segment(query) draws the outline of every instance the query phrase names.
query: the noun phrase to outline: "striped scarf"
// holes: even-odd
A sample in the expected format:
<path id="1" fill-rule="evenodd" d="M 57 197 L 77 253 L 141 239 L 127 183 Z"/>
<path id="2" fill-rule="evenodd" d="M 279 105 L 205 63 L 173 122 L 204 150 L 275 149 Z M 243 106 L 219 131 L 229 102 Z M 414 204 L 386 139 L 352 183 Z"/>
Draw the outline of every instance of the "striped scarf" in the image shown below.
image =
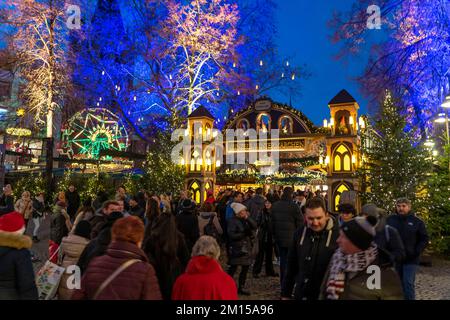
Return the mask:
<path id="1" fill-rule="evenodd" d="M 377 246 L 373 243 L 367 250 L 352 254 L 346 255 L 338 248 L 334 254 L 331 260 L 330 272 L 326 287 L 327 299 L 334 300 L 338 300 L 344 291 L 346 277 L 346 273 L 351 272 L 359 272 L 364 270 L 376 259 L 378 252 Z"/>

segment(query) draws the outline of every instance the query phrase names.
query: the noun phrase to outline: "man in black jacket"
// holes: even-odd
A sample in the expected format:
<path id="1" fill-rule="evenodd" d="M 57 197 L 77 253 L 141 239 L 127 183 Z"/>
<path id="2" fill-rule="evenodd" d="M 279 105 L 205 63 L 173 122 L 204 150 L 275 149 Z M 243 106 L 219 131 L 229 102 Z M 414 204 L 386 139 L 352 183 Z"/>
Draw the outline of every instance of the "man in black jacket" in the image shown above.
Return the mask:
<path id="1" fill-rule="evenodd" d="M 397 266 L 397 270 L 401 278 L 406 301 L 407 300 L 415 300 L 415 277 L 420 256 L 424 250 L 428 243 L 429 238 L 423 221 L 417 217 L 411 209 L 411 201 L 405 198 L 399 198 L 396 202 L 396 207 L 397 213 L 388 217 L 387 224 L 395 228 L 399 233 L 404 245 L 406 254 L 403 263 Z"/>
<path id="2" fill-rule="evenodd" d="M 303 217 L 298 206 L 293 202 L 293 190 L 291 187 L 287 187 L 283 190 L 283 194 L 280 201 L 275 202 L 272 207 L 272 218 L 273 234 L 276 246 L 278 247 L 280 259 L 280 285 L 282 285 L 287 263 L 288 249 L 291 243 L 294 232 L 304 224 Z"/>
<path id="3" fill-rule="evenodd" d="M 81 202 L 80 196 L 78 192 L 73 184 L 71 184 L 65 194 L 67 202 L 67 212 L 69 215 L 72 222 L 74 221 L 75 217 L 76 214 L 80 206 Z"/>
<path id="4" fill-rule="evenodd" d="M 10 184 L 7 184 L 3 189 L 3 193 L 1 197 L 0 198 L 0 216 L 14 211 L 14 199 L 12 193 L 12 189 Z"/>
<path id="5" fill-rule="evenodd" d="M 287 270 L 282 285 L 282 289 L 281 293 L 282 299 L 290 299 L 295 282 L 295 299 L 300 300 L 316 300 L 319 298 L 320 288 L 330 260 L 337 246 L 336 241 L 339 235 L 339 224 L 328 213 L 325 209 L 323 200 L 319 198 L 313 198 L 308 200 L 305 206 L 305 211 L 306 225 L 299 228 L 294 235 L 289 248 Z"/>

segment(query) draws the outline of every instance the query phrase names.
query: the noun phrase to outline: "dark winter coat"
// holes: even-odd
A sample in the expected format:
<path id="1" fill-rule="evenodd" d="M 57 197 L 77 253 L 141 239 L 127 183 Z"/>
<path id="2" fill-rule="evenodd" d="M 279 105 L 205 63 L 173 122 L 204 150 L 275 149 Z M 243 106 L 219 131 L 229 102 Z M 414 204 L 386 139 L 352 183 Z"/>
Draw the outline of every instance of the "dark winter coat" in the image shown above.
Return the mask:
<path id="1" fill-rule="evenodd" d="M 167 256 L 164 256 L 160 247 L 156 247 L 153 243 L 149 242 L 145 250 L 150 263 L 154 266 L 158 280 L 162 296 L 164 300 L 171 300 L 173 286 L 177 278 L 184 272 L 189 261 L 191 252 L 189 252 L 183 235 L 178 231 L 177 238 L 178 236 L 177 260 L 176 262 L 168 261 Z"/>
<path id="2" fill-rule="evenodd" d="M 268 243 L 271 244 L 273 243 L 273 229 L 272 218 L 271 209 L 270 211 L 265 208 L 264 208 L 256 221 L 258 228 L 258 240 L 264 243 Z"/>
<path id="3" fill-rule="evenodd" d="M 382 249 L 378 249 L 378 257 L 370 266 L 380 266 L 380 289 L 374 288 L 369 288 L 367 284 L 373 282 L 368 278 L 374 275 L 374 272 L 368 272 L 367 268 L 363 271 L 351 273 L 347 273 L 344 287 L 344 291 L 338 300 L 403 300 L 404 298 L 401 281 L 397 273 L 393 267 L 391 260 L 390 255 Z M 328 269 L 322 284 L 320 299 L 323 300 L 327 299 L 326 287 L 329 276 L 329 269 Z"/>
<path id="4" fill-rule="evenodd" d="M 51 217 L 50 230 L 50 239 L 59 245 L 61 244 L 62 239 L 68 235 L 69 231 L 67 225 L 67 221 L 69 218 L 64 208 L 57 205 L 56 205 Z"/>
<path id="5" fill-rule="evenodd" d="M 86 271 L 89 264 L 95 257 L 101 256 L 105 254 L 111 242 L 111 232 L 112 226 L 117 219 L 118 218 L 112 218 L 116 216 L 111 216 L 104 225 L 98 236 L 87 244 L 80 256 L 77 264 L 80 268 L 82 275 Z"/>
<path id="6" fill-rule="evenodd" d="M 255 238 L 255 234 L 257 227 L 256 222 L 250 217 L 246 219 L 239 218 L 235 216 L 227 221 L 227 230 L 229 242 L 229 250 L 230 254 L 228 264 L 233 265 L 250 265 L 252 262 L 252 250 L 256 240 Z"/>
<path id="7" fill-rule="evenodd" d="M 88 220 L 91 225 L 91 236 L 90 234 L 91 239 L 93 239 L 97 237 L 100 232 L 103 228 L 103 226 L 107 223 L 108 219 L 108 218 L 104 213 L 103 215 L 103 210 L 104 209 L 100 208 L 95 213 L 93 217 Z"/>
<path id="8" fill-rule="evenodd" d="M 7 232 L 0 231 L 0 300 L 38 300 L 38 294 L 35 282 L 34 272 L 29 249 L 32 245 L 32 241 L 28 236 Z"/>
<path id="9" fill-rule="evenodd" d="M 0 198 L 0 216 L 14 211 L 14 197 L 11 195 L 6 196 L 4 193 Z"/>
<path id="10" fill-rule="evenodd" d="M 411 211 L 409 214 L 405 215 L 395 214 L 388 217 L 386 223 L 396 229 L 400 235 L 405 249 L 405 258 L 403 262 L 405 264 L 419 264 L 419 259 L 421 255 L 428 243 L 429 239 L 424 222 L 420 219 Z"/>
<path id="11" fill-rule="evenodd" d="M 119 274 L 98 296 L 97 300 L 161 300 L 161 294 L 155 272 L 154 268 L 150 265 L 144 252 L 134 244 L 120 241 L 117 241 L 110 244 L 105 255 L 94 258 L 82 278 L 81 283 L 81 289 L 75 291 L 72 296 L 72 300 L 81 300 L 92 299 L 102 283 L 124 263 L 131 259 L 142 260 L 130 266 Z"/>
<path id="12" fill-rule="evenodd" d="M 390 254 L 393 263 L 397 265 L 402 263 L 405 257 L 405 251 L 404 247 L 403 242 L 397 230 L 393 227 L 385 224 L 384 220 L 383 223 L 377 226 L 376 230 L 377 232 L 374 241 L 378 247 Z"/>
<path id="13" fill-rule="evenodd" d="M 304 223 L 303 216 L 300 211 L 299 207 L 291 200 L 282 200 L 275 202 L 272 206 L 272 212 L 273 234 L 275 242 L 279 247 L 290 247 L 294 233 L 298 228 L 302 227 Z"/>
<path id="14" fill-rule="evenodd" d="M 142 219 L 144 219 L 145 209 L 144 209 L 138 205 L 134 206 L 135 207 L 130 206 L 129 213 L 130 215 L 138 217 Z"/>
<path id="15" fill-rule="evenodd" d="M 321 285 L 329 263 L 337 247 L 336 241 L 339 235 L 339 226 L 335 219 L 330 217 L 324 230 L 320 232 L 315 232 L 306 226 L 302 227 L 295 232 L 289 248 L 287 270 L 282 286 L 281 296 L 286 297 L 290 297 L 295 283 L 295 291 L 294 295 L 297 300 L 317 300 L 319 297 Z"/>
<path id="16" fill-rule="evenodd" d="M 183 210 L 176 217 L 176 222 L 178 230 L 183 234 L 188 248 L 189 252 L 191 252 L 194 245 L 200 236 L 199 233 L 198 217 L 193 211 Z"/>
<path id="17" fill-rule="evenodd" d="M 33 218 L 38 218 L 42 217 L 44 213 L 45 205 L 44 203 L 35 198 L 34 200 L 33 198 L 32 206 L 33 210 L 32 215 Z"/>
<path id="18" fill-rule="evenodd" d="M 75 190 L 74 192 L 67 191 L 65 194 L 66 200 L 68 205 L 67 210 L 67 212 L 71 218 L 74 218 L 80 206 L 81 202 L 80 195 L 77 193 L 79 192 Z"/>
<path id="19" fill-rule="evenodd" d="M 266 199 L 261 195 L 257 194 L 255 196 L 248 201 L 248 205 L 247 208 L 250 214 L 250 216 L 254 221 L 258 220 L 260 215 L 261 215 L 263 210 L 265 207 L 264 203 Z"/>

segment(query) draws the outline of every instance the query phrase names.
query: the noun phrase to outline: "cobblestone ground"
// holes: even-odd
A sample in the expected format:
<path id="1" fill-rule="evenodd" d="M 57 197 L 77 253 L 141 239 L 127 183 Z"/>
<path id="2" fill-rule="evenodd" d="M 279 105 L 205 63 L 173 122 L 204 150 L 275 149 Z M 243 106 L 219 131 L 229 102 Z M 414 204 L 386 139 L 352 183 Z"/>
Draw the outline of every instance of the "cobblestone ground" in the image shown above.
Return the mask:
<path id="1" fill-rule="evenodd" d="M 416 298 L 419 300 L 450 300 L 450 261 L 434 258 L 432 262 L 432 267 L 419 267 L 416 280 Z M 268 300 L 279 299 L 280 293 L 279 282 L 279 278 L 269 277 L 265 277 L 263 272 L 260 278 L 256 279 L 252 278 L 250 269 L 246 286 L 252 294 L 251 296 L 241 296 L 240 299 L 245 300 Z M 49 217 L 41 222 L 41 228 L 39 234 L 40 242 L 34 244 L 32 249 L 39 258 L 39 262 L 34 263 L 35 271 L 37 271 L 45 262 L 48 257 Z M 27 234 L 32 235 L 33 223 L 31 220 L 27 230 Z M 222 265 L 226 268 L 225 257 L 221 257 Z M 237 278 L 240 271 L 239 268 L 235 277 L 237 281 Z M 278 274 L 279 270 L 276 264 L 275 269 Z"/>

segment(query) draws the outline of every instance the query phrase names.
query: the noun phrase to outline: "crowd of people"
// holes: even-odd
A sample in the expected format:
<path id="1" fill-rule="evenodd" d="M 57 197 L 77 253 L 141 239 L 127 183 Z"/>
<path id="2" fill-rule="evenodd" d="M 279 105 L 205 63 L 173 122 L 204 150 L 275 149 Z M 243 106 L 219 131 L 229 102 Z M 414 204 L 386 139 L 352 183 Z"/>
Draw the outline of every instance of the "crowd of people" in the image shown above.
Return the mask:
<path id="1" fill-rule="evenodd" d="M 235 300 L 240 295 L 251 295 L 247 279 L 251 270 L 253 279 L 261 278 L 264 265 L 265 277 L 279 277 L 281 299 L 315 300 L 322 299 L 415 299 L 415 276 L 420 256 L 429 241 L 423 221 L 412 212 L 411 202 L 404 197 L 396 201 L 396 212 L 389 213 L 373 204 L 365 204 L 359 213 L 351 203 L 341 203 L 336 214 L 329 212 L 325 200 L 319 192 L 295 190 L 291 187 L 264 192 L 263 188 L 242 192 L 230 189 L 224 190 L 215 195 L 209 190 L 204 204 L 198 205 L 187 190 L 174 197 L 169 193 L 160 195 L 144 191 L 130 196 L 122 185 L 111 198 L 102 191 L 93 199 L 82 199 L 72 184 L 66 192 L 59 192 L 52 204 L 50 220 L 49 260 L 65 268 L 75 265 L 81 270 L 81 289 L 69 289 L 66 273 L 62 278 L 57 293 L 57 299 L 90 300 L 100 299 Z M 15 203 L 11 186 L 7 184 L 0 199 L 0 299 L 38 299 L 33 269 L 32 241 L 39 242 L 39 227 L 45 215 L 44 193 L 38 193 L 33 199 L 30 191 L 25 191 Z M 379 285 L 368 285 L 374 265 L 378 268 L 380 275 Z M 31 238 L 23 235 L 31 219 L 34 226 Z M 279 263 L 279 274 L 273 265 Z M 236 282 L 233 278 L 239 272 Z"/>

